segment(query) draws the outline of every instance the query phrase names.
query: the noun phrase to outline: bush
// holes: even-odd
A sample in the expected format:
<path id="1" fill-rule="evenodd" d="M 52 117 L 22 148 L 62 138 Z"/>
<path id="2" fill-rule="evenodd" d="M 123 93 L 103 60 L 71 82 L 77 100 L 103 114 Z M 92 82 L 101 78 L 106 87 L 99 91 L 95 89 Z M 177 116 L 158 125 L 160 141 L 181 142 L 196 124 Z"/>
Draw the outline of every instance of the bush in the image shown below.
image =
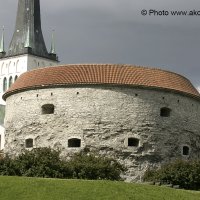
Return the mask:
<path id="1" fill-rule="evenodd" d="M 67 161 L 60 159 L 60 152 L 49 148 L 38 148 L 31 151 L 25 151 L 20 155 L 14 159 L 11 159 L 7 156 L 0 160 L 0 175 L 19 176 L 37 177 L 56 178 L 66 178 L 89 179 L 101 179 L 116 180 L 120 180 L 120 174 L 125 171 L 125 168 L 115 160 L 91 154 L 90 156 L 85 153 L 80 153 L 73 156 L 71 160 Z"/>
<path id="2" fill-rule="evenodd" d="M 31 151 L 25 151 L 20 155 L 14 159 L 10 159 L 7 155 L 4 159 L 0 160 L 0 175 L 19 176 L 37 177 L 56 178 L 65 178 L 70 177 L 71 172 L 67 165 L 60 159 L 59 154 L 61 154 L 57 151 L 53 150 L 49 148 L 37 148 L 39 149 L 34 149 Z"/>
<path id="3" fill-rule="evenodd" d="M 70 164 L 73 171 L 73 177 L 79 179 L 87 179 L 94 180 L 98 179 L 117 180 L 121 180 L 120 174 L 124 172 L 126 169 L 120 164 L 116 161 L 116 160 L 104 157 L 98 156 L 94 154 L 86 155 L 88 154 L 82 153 L 78 153 L 80 154 L 75 154 L 74 156 L 69 163 Z"/>
<path id="4" fill-rule="evenodd" d="M 6 157 L 0 159 L 0 175 L 13 176 L 19 175 L 18 168 L 14 160 L 10 159 L 7 155 Z"/>
<path id="5" fill-rule="evenodd" d="M 161 166 L 161 168 L 156 170 L 149 170 L 145 173 L 144 177 L 144 181 L 152 181 L 156 182 L 167 183 L 175 185 L 179 185 L 181 188 L 188 189 L 200 189 L 200 160 L 192 161 L 175 160 L 174 162 Z"/>
<path id="6" fill-rule="evenodd" d="M 31 151 L 26 151 L 24 152 L 16 158 L 15 162 L 17 163 L 20 173 L 19 175 L 33 177 L 57 178 L 65 178 L 70 177 L 71 171 L 60 158 L 60 152 L 49 148 L 36 148 L 38 149 L 34 149 Z"/>

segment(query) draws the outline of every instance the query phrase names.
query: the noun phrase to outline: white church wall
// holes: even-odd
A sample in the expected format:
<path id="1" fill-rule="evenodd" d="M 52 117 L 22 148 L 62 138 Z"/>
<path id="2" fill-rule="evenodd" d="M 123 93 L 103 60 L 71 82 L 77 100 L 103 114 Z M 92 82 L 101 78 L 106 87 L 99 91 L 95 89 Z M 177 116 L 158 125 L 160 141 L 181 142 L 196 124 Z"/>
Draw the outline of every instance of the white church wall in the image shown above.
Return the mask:
<path id="1" fill-rule="evenodd" d="M 27 67 L 28 57 L 27 55 L 24 55 L 20 56 L 12 57 L 8 58 L 4 58 L 0 60 L 0 98 L 0 104 L 5 105 L 4 99 L 3 101 L 2 99 L 2 95 L 3 95 L 5 91 L 4 90 L 4 79 L 6 79 L 6 84 L 5 88 L 8 89 L 11 84 L 11 80 L 13 84 L 13 82 L 17 79 L 15 78 L 18 77 L 23 73 L 27 71 Z"/>

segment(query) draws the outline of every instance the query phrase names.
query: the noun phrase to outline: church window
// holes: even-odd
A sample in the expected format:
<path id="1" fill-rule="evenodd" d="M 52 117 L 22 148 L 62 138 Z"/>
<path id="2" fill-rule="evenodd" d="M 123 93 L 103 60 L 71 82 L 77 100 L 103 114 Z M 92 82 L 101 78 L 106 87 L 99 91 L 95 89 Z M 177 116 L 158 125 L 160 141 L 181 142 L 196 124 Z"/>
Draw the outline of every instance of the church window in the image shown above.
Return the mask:
<path id="1" fill-rule="evenodd" d="M 52 104 L 46 104 L 42 106 L 42 114 L 53 114 L 54 112 L 54 105 Z"/>
<path id="2" fill-rule="evenodd" d="M 12 75 L 11 77 L 10 75 L 9 82 L 9 87 L 12 85 L 13 81 Z"/>
<path id="3" fill-rule="evenodd" d="M 3 82 L 3 91 L 4 93 L 7 89 L 7 79 L 8 78 L 4 77 Z"/>
<path id="4" fill-rule="evenodd" d="M 128 138 L 128 146 L 131 147 L 138 147 L 139 145 L 139 139 L 135 138 Z"/>
<path id="5" fill-rule="evenodd" d="M 164 107 L 160 109 L 160 116 L 163 117 L 169 117 L 171 112 L 171 109 Z"/>
<path id="6" fill-rule="evenodd" d="M 16 75 L 14 80 L 16 81 L 18 78 L 18 76 Z"/>
<path id="7" fill-rule="evenodd" d="M 76 148 L 81 147 L 81 140 L 76 138 L 71 138 L 73 139 L 69 139 L 68 142 L 68 147 L 71 148 Z"/>
<path id="8" fill-rule="evenodd" d="M 189 155 L 190 149 L 188 146 L 183 146 L 182 153 L 185 157 L 186 156 Z"/>
<path id="9" fill-rule="evenodd" d="M 29 138 L 30 139 L 26 139 L 25 142 L 25 147 L 28 148 L 32 148 L 33 146 L 33 139 Z"/>

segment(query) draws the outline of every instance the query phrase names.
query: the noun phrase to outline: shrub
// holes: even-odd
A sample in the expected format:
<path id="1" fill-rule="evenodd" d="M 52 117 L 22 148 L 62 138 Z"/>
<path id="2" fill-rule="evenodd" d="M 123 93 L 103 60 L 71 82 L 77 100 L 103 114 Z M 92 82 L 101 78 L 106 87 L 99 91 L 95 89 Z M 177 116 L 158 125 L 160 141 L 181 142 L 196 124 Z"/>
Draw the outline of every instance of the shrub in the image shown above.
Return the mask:
<path id="1" fill-rule="evenodd" d="M 11 159 L 7 156 L 0 160 L 0 175 L 19 176 L 37 177 L 56 178 L 66 178 L 89 179 L 101 179 L 116 180 L 120 180 L 120 174 L 126 169 L 121 165 L 116 160 L 99 156 L 93 154 L 89 155 L 82 153 L 76 154 L 68 161 L 62 160 L 60 157 L 60 152 L 49 148 L 38 148 L 30 151 L 25 151 L 17 157 L 15 159 Z"/>
<path id="2" fill-rule="evenodd" d="M 7 156 L 1 160 L 0 161 L 0 174 L 3 175 L 16 176 L 14 175 L 21 176 L 36 177 L 57 178 L 65 178 L 70 177 L 71 172 L 67 165 L 61 160 L 59 156 L 61 154 L 57 151 L 53 150 L 49 148 L 38 148 L 31 151 L 29 151 L 25 150 L 24 152 L 14 159 L 11 159 Z"/>
<path id="3" fill-rule="evenodd" d="M 176 161 L 164 165 L 159 169 L 150 170 L 146 171 L 145 175 L 144 176 L 144 181 L 153 181 L 158 182 L 169 183 L 174 185 L 178 185 L 182 188 L 189 189 L 200 189 L 200 161 L 198 160 L 194 161 L 190 161 L 176 160 Z"/>
<path id="4" fill-rule="evenodd" d="M 85 153 L 78 153 L 80 154 L 75 154 L 73 158 L 71 159 L 69 163 L 73 172 L 73 177 L 79 179 L 88 179 L 92 180 L 97 179 L 118 180 L 121 180 L 120 174 L 124 172 L 126 169 L 114 159 L 108 158 L 93 154 L 88 155 Z"/>
<path id="5" fill-rule="evenodd" d="M 4 156 L 6 157 L 0 159 L 0 175 L 14 176 L 19 175 L 18 167 L 17 166 L 15 161 L 11 159 L 8 156 Z"/>

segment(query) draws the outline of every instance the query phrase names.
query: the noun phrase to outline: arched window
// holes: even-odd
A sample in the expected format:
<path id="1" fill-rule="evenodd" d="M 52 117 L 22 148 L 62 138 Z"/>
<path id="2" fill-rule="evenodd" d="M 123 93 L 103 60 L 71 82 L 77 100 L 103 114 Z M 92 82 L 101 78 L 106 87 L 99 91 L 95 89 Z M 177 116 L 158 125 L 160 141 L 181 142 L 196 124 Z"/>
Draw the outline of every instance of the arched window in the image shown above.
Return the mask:
<path id="1" fill-rule="evenodd" d="M 68 147 L 71 148 L 76 148 L 81 147 L 81 139 L 73 138 L 71 139 L 69 139 L 68 142 Z"/>
<path id="2" fill-rule="evenodd" d="M 164 107 L 160 109 L 160 116 L 163 117 L 169 117 L 171 112 L 171 109 L 167 108 L 168 107 Z"/>
<path id="3" fill-rule="evenodd" d="M 138 147 L 139 145 L 139 139 L 137 138 L 128 138 L 128 146 L 131 147 Z"/>
<path id="4" fill-rule="evenodd" d="M 12 85 L 13 81 L 12 75 L 11 77 L 10 75 L 9 82 L 9 87 Z"/>
<path id="5" fill-rule="evenodd" d="M 8 78 L 4 77 L 3 82 L 3 91 L 4 93 L 7 89 L 7 79 Z"/>
<path id="6" fill-rule="evenodd" d="M 189 155 L 190 149 L 188 146 L 183 146 L 182 153 L 182 154 L 186 156 Z"/>
<path id="7" fill-rule="evenodd" d="M 54 112 L 54 105 L 52 104 L 46 104 L 42 106 L 42 114 L 53 114 Z"/>
<path id="8" fill-rule="evenodd" d="M 31 138 L 27 139 L 25 141 L 25 147 L 28 148 L 33 148 L 33 139 Z"/>
<path id="9" fill-rule="evenodd" d="M 16 81 L 18 78 L 18 76 L 16 75 L 14 80 Z"/>

